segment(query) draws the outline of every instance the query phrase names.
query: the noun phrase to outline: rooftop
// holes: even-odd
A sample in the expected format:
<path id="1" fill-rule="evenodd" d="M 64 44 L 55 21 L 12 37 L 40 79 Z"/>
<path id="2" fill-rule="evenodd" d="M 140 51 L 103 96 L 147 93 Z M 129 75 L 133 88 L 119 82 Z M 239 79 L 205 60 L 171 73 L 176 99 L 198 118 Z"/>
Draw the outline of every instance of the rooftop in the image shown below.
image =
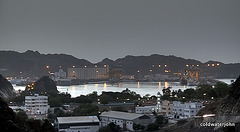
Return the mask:
<path id="1" fill-rule="evenodd" d="M 133 120 L 142 116 L 145 116 L 142 114 L 131 113 L 125 112 L 111 111 L 107 112 L 104 112 L 99 116 L 104 117 L 108 117 L 120 119 L 131 120 Z"/>
<path id="2" fill-rule="evenodd" d="M 57 117 L 57 122 L 58 120 L 59 124 L 63 124 L 74 123 L 79 123 L 94 122 L 99 122 L 99 118 L 98 120 L 97 116 L 74 116 L 72 117 Z"/>

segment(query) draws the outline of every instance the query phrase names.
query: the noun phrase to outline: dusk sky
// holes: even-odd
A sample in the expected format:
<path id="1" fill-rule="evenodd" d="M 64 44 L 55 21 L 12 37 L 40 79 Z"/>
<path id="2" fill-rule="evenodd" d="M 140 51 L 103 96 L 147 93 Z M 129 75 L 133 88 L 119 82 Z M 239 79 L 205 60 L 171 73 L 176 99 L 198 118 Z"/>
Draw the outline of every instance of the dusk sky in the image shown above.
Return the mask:
<path id="1" fill-rule="evenodd" d="M 210 60 L 216 60 L 225 63 L 240 63 L 240 0 L 143 0 L 121 0 L 117 1 L 111 0 L 0 0 L 0 50 L 12 50 L 20 52 L 24 52 L 30 49 L 41 53 L 48 54 L 60 53 L 69 54 L 81 59 L 86 59 L 93 63 L 98 62 L 107 57 L 114 60 L 129 55 L 135 56 L 156 54 L 167 55 L 173 55 L 185 58 L 197 59 L 203 62 Z"/>

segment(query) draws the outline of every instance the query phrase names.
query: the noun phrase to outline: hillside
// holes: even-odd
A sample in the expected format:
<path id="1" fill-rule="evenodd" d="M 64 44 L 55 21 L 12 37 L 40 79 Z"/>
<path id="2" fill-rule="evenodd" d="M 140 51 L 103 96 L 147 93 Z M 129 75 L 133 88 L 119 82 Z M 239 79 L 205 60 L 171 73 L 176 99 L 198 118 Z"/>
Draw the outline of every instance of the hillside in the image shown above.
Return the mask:
<path id="1" fill-rule="evenodd" d="M 148 56 L 131 56 L 129 55 L 123 58 L 120 58 L 114 61 L 107 58 L 104 59 L 100 62 L 96 64 L 106 64 L 110 66 L 110 70 L 121 70 L 122 74 L 129 75 L 141 75 L 162 74 L 166 74 L 164 70 L 170 71 L 170 73 L 181 72 L 185 70 L 187 65 L 199 65 L 200 72 L 201 76 L 214 76 L 217 78 L 236 78 L 240 73 L 240 63 L 232 64 L 226 64 L 216 61 L 211 61 L 204 63 L 197 60 L 191 59 L 186 59 L 178 57 L 172 55 L 168 56 L 155 54 Z M 40 77 L 48 74 L 49 71 L 54 72 L 58 71 L 60 65 L 64 71 L 67 71 L 67 68 L 72 67 L 73 65 L 77 67 L 86 65 L 89 66 L 94 64 L 84 59 L 79 59 L 70 55 L 62 54 L 41 54 L 37 51 L 28 50 L 27 52 L 21 53 L 13 51 L 0 51 L 0 73 L 5 76 L 22 77 Z M 209 65 L 215 64 L 215 66 L 206 66 Z M 221 65 L 216 66 L 217 62 Z M 50 68 L 46 68 L 47 65 Z"/>

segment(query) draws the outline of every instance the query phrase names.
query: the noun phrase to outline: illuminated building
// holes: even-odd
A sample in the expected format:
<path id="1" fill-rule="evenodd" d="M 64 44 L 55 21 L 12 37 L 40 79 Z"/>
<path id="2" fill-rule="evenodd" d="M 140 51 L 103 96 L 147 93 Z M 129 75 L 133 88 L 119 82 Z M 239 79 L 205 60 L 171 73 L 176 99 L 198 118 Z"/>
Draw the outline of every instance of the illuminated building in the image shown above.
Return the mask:
<path id="1" fill-rule="evenodd" d="M 97 66 L 90 67 L 85 66 L 80 68 L 68 68 L 68 78 L 79 79 L 83 80 L 100 79 L 108 79 L 109 67 L 108 65 L 104 65 L 103 67 L 98 66 L 96 67 Z"/>

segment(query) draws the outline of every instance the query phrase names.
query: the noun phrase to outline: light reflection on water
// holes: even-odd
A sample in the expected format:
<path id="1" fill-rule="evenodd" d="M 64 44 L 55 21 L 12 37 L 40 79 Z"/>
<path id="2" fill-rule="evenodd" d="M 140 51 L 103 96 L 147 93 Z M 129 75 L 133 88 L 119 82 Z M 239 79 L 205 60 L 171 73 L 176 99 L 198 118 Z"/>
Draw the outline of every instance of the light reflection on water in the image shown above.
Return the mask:
<path id="1" fill-rule="evenodd" d="M 145 94 L 156 95 L 158 91 L 159 92 L 162 93 L 162 89 L 165 87 L 171 86 L 172 88 L 172 90 L 176 90 L 181 89 L 182 91 L 188 88 L 195 88 L 195 86 L 187 87 L 189 86 L 180 86 L 178 82 L 122 82 L 124 83 L 109 84 L 111 83 L 95 84 L 76 85 L 74 86 L 75 90 L 71 90 L 70 87 L 74 87 L 72 86 L 57 86 L 59 91 L 62 92 L 66 92 L 70 93 L 72 97 L 74 97 L 82 95 L 86 95 L 93 92 L 93 91 L 97 91 L 98 94 L 101 94 L 103 90 L 104 91 L 120 92 L 126 89 L 126 88 L 139 94 L 142 96 L 147 95 Z"/>
<path id="2" fill-rule="evenodd" d="M 180 89 L 183 91 L 188 88 L 194 88 L 197 86 L 180 86 L 179 82 L 122 82 L 124 83 L 109 84 L 111 83 L 95 84 L 76 85 L 68 86 L 57 86 L 59 92 L 66 92 L 70 93 L 72 97 L 76 97 L 82 95 L 86 95 L 93 92 L 93 91 L 97 91 L 98 95 L 102 93 L 102 91 L 107 91 L 120 92 L 126 89 L 126 88 L 139 94 L 142 96 L 147 95 L 145 94 L 156 95 L 158 91 L 159 92 L 162 94 L 162 89 L 165 87 L 171 86 L 172 88 L 172 90 L 176 90 Z M 19 86 L 13 85 L 14 89 L 17 90 L 25 90 L 25 86 Z M 218 79 L 227 83 L 231 82 L 230 81 L 230 79 Z"/>

